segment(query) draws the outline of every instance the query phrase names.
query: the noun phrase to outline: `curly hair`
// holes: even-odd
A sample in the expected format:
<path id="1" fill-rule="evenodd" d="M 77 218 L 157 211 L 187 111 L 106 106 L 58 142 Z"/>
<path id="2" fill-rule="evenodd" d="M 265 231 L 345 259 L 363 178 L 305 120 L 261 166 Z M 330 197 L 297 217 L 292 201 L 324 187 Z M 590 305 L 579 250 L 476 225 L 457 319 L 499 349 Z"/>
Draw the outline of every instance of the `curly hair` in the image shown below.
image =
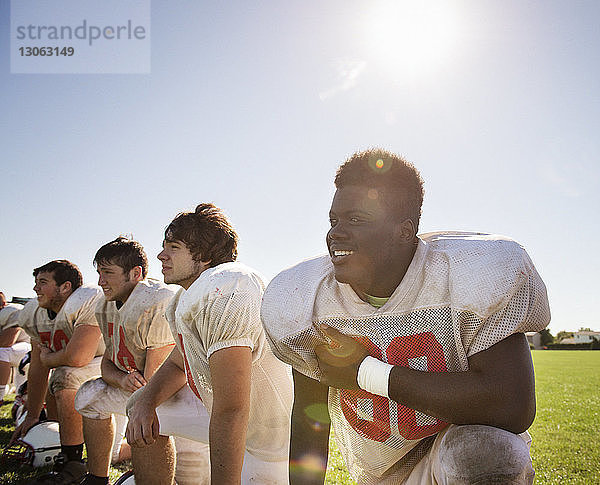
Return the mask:
<path id="1" fill-rule="evenodd" d="M 209 262 L 209 267 L 213 267 L 223 263 L 235 261 L 237 257 L 237 248 L 238 236 L 221 209 L 210 203 L 202 203 L 197 206 L 194 212 L 180 212 L 167 227 L 164 232 L 166 241 L 178 240 L 183 242 L 191 253 L 195 261 Z"/>
<path id="2" fill-rule="evenodd" d="M 385 204 L 393 210 L 398 212 L 401 216 L 412 220 L 416 231 L 418 227 L 424 195 L 423 181 L 417 169 L 402 157 L 380 148 L 374 148 L 358 152 L 349 157 L 337 170 L 334 182 L 337 189 L 352 185 L 378 189 Z"/>

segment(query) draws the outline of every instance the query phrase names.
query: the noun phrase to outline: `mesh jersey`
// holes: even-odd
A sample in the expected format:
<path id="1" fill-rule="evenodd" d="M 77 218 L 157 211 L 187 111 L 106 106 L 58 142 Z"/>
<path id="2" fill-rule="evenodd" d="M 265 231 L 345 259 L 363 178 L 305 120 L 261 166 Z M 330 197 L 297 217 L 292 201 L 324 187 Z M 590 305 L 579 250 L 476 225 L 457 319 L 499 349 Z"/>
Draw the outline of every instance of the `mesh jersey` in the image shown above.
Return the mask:
<path id="1" fill-rule="evenodd" d="M 204 403 L 210 414 L 212 410 L 212 385 L 208 359 L 213 353 L 222 349 L 235 346 L 250 347 L 252 354 L 250 409 L 246 440 L 246 450 L 261 459 L 268 461 L 287 460 L 288 452 L 291 409 L 293 398 L 292 383 L 288 368 L 273 355 L 268 345 L 260 319 L 260 306 L 264 285 L 259 276 L 251 269 L 238 262 L 222 264 L 204 271 L 188 290 L 181 289 L 173 299 L 167 310 L 167 317 L 177 344 L 184 357 L 187 378 L 191 389 Z"/>
<path id="2" fill-rule="evenodd" d="M 18 326 L 19 311 L 23 309 L 23 305 L 12 303 L 7 303 L 4 307 L 0 309 L 0 332 L 10 328 Z M 16 342 L 29 342 L 30 338 L 25 332 L 21 331 L 18 334 Z"/>
<path id="3" fill-rule="evenodd" d="M 325 323 L 347 334 L 358 335 L 374 357 L 389 363 L 431 372 L 455 372 L 468 370 L 468 357 L 491 346 L 514 333 L 541 330 L 549 323 L 550 315 L 545 287 L 524 249 L 514 241 L 502 237 L 467 233 L 432 233 L 421 236 L 413 259 L 403 279 L 387 303 L 378 309 L 362 301 L 348 285 L 336 282 L 329 255 L 304 262 L 281 273 L 273 279 L 265 293 L 262 308 L 262 318 L 274 352 L 278 357 L 309 377 L 319 379 L 320 374 L 313 348 L 326 340 L 315 325 Z M 357 480 L 372 476 L 404 476 L 428 449 L 430 438 L 448 424 L 383 397 L 362 391 L 329 389 L 329 410 L 337 441 L 350 472 Z M 411 460 L 408 453 L 412 448 L 422 454 Z"/>
<path id="4" fill-rule="evenodd" d="M 100 288 L 93 286 L 80 286 L 66 300 L 54 319 L 51 319 L 47 309 L 39 307 L 37 300 L 30 300 L 19 314 L 19 324 L 34 341 L 43 343 L 53 351 L 58 351 L 64 348 L 68 343 L 73 334 L 75 328 L 81 325 L 98 326 L 94 310 L 102 294 Z M 100 340 L 95 355 L 100 357 L 104 352 L 104 343 Z"/>
<path id="5" fill-rule="evenodd" d="M 176 292 L 158 280 L 148 279 L 138 283 L 124 304 L 118 309 L 115 301 L 106 301 L 103 296 L 99 301 L 96 310 L 96 317 L 102 333 L 107 352 L 111 357 L 112 362 L 120 369 L 126 372 L 136 370 L 144 372 L 147 349 L 160 348 L 174 343 L 170 328 L 165 316 L 166 307 Z"/>

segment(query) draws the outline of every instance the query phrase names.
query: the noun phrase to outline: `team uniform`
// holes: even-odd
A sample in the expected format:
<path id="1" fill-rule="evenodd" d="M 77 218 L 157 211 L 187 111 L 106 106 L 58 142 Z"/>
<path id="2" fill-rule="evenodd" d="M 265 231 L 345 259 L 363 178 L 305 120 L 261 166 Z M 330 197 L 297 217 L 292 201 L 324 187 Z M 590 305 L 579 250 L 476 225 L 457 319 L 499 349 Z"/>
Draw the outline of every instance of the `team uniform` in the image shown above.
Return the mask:
<path id="1" fill-rule="evenodd" d="M 373 357 L 388 363 L 430 372 L 458 372 L 468 370 L 468 358 L 515 333 L 543 330 L 549 322 L 550 316 L 545 287 L 528 255 L 518 243 L 504 237 L 469 233 L 429 233 L 420 237 L 414 257 L 403 279 L 389 299 L 380 309 L 361 300 L 350 286 L 336 281 L 330 257 L 324 256 L 303 262 L 277 275 L 264 293 L 262 318 L 274 352 L 279 358 L 307 376 L 317 380 L 321 377 L 313 347 L 326 342 L 318 324 L 326 324 L 346 334 L 357 335 Z M 453 426 L 384 397 L 371 394 L 363 390 L 344 390 L 329 388 L 328 406 L 337 442 L 352 476 L 360 483 L 401 483 L 430 451 L 437 435 L 440 439 Z"/>
<path id="2" fill-rule="evenodd" d="M 19 331 L 16 342 L 12 346 L 0 348 L 0 362 L 8 362 L 14 370 L 14 383 L 17 391 L 26 378 L 19 373 L 17 369 L 19 364 L 24 356 L 31 350 L 30 339 L 28 335 L 23 331 Z M 4 307 L 0 309 L 0 333 L 8 329 L 18 326 L 18 316 L 23 307 L 21 304 L 7 303 Z M 8 390 L 8 385 L 6 386 L 0 386 L 0 402 L 4 397 Z"/>
<path id="3" fill-rule="evenodd" d="M 287 367 L 274 357 L 268 345 L 260 319 L 260 304 L 264 286 L 260 278 L 253 270 L 237 262 L 230 262 L 205 270 L 187 290 L 181 288 L 167 309 L 167 318 L 179 349 L 184 357 L 185 369 L 189 387 L 185 387 L 174 396 L 156 409 L 162 435 L 181 436 L 208 444 L 208 426 L 213 400 L 209 358 L 216 351 L 231 347 L 249 347 L 252 353 L 252 362 L 249 418 L 246 439 L 246 449 L 242 474 L 242 483 L 288 483 L 287 467 L 291 410 L 293 398 L 291 377 Z"/>
<path id="4" fill-rule="evenodd" d="M 42 344 L 54 352 L 62 350 L 68 343 L 77 327 L 84 325 L 98 326 L 95 314 L 95 308 L 102 294 L 100 288 L 92 286 L 80 286 L 67 299 L 58 313 L 39 307 L 37 301 L 33 300 L 27 303 L 19 315 L 19 324 L 31 338 L 35 342 Z M 49 382 L 49 390 L 51 394 L 64 389 L 77 389 L 86 381 L 100 375 L 100 360 L 105 348 L 104 343 L 100 340 L 94 357 L 90 363 L 81 367 L 60 366 L 52 370 Z"/>
<path id="5" fill-rule="evenodd" d="M 95 312 L 103 337 L 106 348 L 106 353 L 115 366 L 124 372 L 139 371 L 143 376 L 147 350 L 160 348 L 175 344 L 169 326 L 165 318 L 165 310 L 175 291 L 157 280 L 147 279 L 138 283 L 123 305 L 119 309 L 115 301 L 106 301 L 104 297 L 99 300 Z M 118 457 L 120 445 L 126 426 L 126 403 L 132 393 L 108 384 L 100 377 L 83 384 L 76 395 L 75 408 L 82 416 L 93 419 L 107 419 L 113 414 L 117 415 L 117 428 L 115 434 L 115 445 L 113 449 L 113 459 Z"/>

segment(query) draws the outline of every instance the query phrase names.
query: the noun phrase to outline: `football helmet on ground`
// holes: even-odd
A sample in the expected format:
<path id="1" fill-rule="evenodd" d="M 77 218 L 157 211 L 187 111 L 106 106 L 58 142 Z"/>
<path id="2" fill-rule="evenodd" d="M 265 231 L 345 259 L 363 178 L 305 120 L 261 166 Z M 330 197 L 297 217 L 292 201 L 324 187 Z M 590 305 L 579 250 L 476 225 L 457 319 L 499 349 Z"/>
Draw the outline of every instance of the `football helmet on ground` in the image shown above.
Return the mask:
<path id="1" fill-rule="evenodd" d="M 61 451 L 58 421 L 45 421 L 36 424 L 30 428 L 28 432 L 24 436 L 5 448 L 2 455 L 2 460 L 11 460 L 30 465 L 34 467 L 39 467 L 53 463 L 55 456 Z"/>

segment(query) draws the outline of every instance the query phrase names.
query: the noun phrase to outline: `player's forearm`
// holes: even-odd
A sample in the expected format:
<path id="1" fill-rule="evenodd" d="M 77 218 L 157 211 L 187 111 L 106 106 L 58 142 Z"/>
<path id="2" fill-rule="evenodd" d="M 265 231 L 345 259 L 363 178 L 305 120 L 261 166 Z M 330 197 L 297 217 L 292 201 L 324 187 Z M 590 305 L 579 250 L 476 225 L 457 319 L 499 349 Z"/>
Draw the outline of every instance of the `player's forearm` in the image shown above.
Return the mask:
<path id="1" fill-rule="evenodd" d="M 121 380 L 126 373 L 120 369 L 105 355 L 102 359 L 101 366 L 101 375 L 103 380 L 108 384 L 119 389 Z"/>
<path id="2" fill-rule="evenodd" d="M 43 406 L 48 385 L 49 368 L 42 364 L 39 357 L 39 350 L 34 349 L 32 352 L 31 360 L 28 373 L 27 396 L 27 408 L 29 416 L 39 416 Z"/>
<path id="3" fill-rule="evenodd" d="M 310 426 L 304 411 L 295 407 L 292 413 L 290 450 L 289 460 L 290 464 L 289 473 L 290 485 L 320 485 L 324 483 L 328 460 L 329 424 L 315 423 L 314 428 Z M 315 462 L 319 467 L 319 471 L 314 468 Z"/>
<path id="4" fill-rule="evenodd" d="M 155 408 L 168 399 L 183 387 L 186 383 L 186 376 L 184 371 L 174 362 L 169 357 L 160 368 L 153 375 L 144 388 L 143 395 L 144 401 Z"/>
<path id="5" fill-rule="evenodd" d="M 167 345 L 167 346 L 155 349 L 148 349 L 146 352 L 146 358 L 144 367 L 143 371 L 143 375 L 147 381 L 149 380 L 165 361 L 169 356 L 174 349 L 175 344 Z"/>
<path id="6" fill-rule="evenodd" d="M 53 368 L 65 365 L 69 365 L 68 363 L 68 359 L 66 359 L 66 352 L 65 348 L 55 352 L 51 351 L 50 352 L 46 352 L 41 356 L 41 360 L 45 366 L 49 368 Z"/>
<path id="7" fill-rule="evenodd" d="M 408 407 L 450 423 L 459 424 L 481 424 L 498 427 L 517 433 L 527 430 L 535 415 L 535 401 L 533 373 L 528 348 L 518 353 L 519 337 L 515 335 L 491 348 L 469 359 L 470 369 L 465 372 L 444 373 L 422 372 L 395 365 L 390 374 L 389 391 L 390 398 Z"/>
<path id="8" fill-rule="evenodd" d="M 209 432 L 210 448 L 211 480 L 212 484 L 239 484 L 240 480 L 245 446 L 249 408 L 230 408 L 226 410 L 217 410 L 213 408 L 211 416 Z"/>
<path id="9" fill-rule="evenodd" d="M 323 484 L 327 467 L 330 424 L 327 402 L 328 387 L 293 370 L 295 394 L 291 420 L 290 463 L 290 485 L 302 485 Z M 320 466 L 319 472 L 314 470 L 315 459 Z"/>

